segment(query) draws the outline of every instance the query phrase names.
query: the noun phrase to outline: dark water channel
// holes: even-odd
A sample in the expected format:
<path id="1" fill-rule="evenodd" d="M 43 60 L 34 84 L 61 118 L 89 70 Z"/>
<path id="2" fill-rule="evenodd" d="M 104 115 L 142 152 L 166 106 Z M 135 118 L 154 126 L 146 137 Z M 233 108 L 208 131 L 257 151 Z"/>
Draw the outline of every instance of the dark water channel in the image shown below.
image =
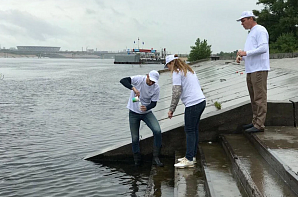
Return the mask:
<path id="1" fill-rule="evenodd" d="M 124 140 L 130 140 L 130 136 L 126 106 L 130 90 L 125 89 L 118 81 L 123 77 L 148 73 L 151 69 L 160 70 L 164 65 L 114 65 L 112 60 L 37 59 L 0 59 L 0 73 L 4 74 L 4 79 L 0 81 L 0 196 L 84 196 L 144 196 L 150 172 L 150 164 L 136 171 L 131 164 L 120 164 L 113 166 L 93 163 L 82 159 L 89 153 L 107 148 Z"/>

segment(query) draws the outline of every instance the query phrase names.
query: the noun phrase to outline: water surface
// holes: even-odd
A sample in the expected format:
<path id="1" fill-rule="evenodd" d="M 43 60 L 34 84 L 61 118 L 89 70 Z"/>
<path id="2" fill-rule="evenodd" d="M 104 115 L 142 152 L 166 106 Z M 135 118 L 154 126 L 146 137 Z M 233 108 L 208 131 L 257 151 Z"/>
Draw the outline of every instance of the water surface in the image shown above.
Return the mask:
<path id="1" fill-rule="evenodd" d="M 90 162 L 82 159 L 89 153 L 109 147 L 124 140 L 130 140 L 130 136 L 126 106 L 130 91 L 123 87 L 118 81 L 123 77 L 147 73 L 153 69 L 158 70 L 162 69 L 164 65 L 114 65 L 112 60 L 47 59 L 4 59 L 0 60 L 0 71 L 5 77 L 0 83 L 0 196 L 105 196 L 142 196 L 145 192 L 151 166 L 146 165 L 135 171 L 132 164 L 127 164 L 112 166 Z"/>

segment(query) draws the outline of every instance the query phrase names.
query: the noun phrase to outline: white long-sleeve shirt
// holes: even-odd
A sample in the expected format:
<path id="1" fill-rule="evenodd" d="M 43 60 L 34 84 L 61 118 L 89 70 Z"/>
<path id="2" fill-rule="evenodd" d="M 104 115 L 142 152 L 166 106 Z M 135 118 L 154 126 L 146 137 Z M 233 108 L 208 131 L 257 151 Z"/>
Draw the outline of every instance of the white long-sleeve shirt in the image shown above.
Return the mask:
<path id="1" fill-rule="evenodd" d="M 251 30 L 248 36 L 245 44 L 244 51 L 246 51 L 246 57 L 244 57 L 245 63 L 245 72 L 248 73 L 252 73 L 258 71 L 268 71 L 270 70 L 269 57 L 269 36 L 267 31 L 266 28 L 260 25 L 255 25 Z"/>

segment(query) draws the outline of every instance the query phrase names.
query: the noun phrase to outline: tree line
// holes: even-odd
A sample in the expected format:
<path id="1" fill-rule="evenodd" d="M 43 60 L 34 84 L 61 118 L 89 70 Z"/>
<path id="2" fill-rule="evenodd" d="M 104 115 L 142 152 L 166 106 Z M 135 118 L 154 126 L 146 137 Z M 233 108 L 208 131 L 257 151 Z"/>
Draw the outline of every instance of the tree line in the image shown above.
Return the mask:
<path id="1" fill-rule="evenodd" d="M 289 53 L 298 52 L 298 0 L 258 0 L 257 5 L 261 4 L 265 7 L 261 11 L 253 10 L 254 15 L 257 17 L 257 23 L 265 27 L 269 34 L 269 41 L 270 53 Z M 202 59 L 209 58 L 212 52 L 211 49 L 211 45 L 208 45 L 207 40 L 202 41 L 198 38 L 195 43 L 195 46 L 190 46 L 191 50 L 188 59 L 191 62 Z M 226 58 L 235 57 L 237 52 L 237 50 L 232 52 L 221 52 L 215 55 Z"/>

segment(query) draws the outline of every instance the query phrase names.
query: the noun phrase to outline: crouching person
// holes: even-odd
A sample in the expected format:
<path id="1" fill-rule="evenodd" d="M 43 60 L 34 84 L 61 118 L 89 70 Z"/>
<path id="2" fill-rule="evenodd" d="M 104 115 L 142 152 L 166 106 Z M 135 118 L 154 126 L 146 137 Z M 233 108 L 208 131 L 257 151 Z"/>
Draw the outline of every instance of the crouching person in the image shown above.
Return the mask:
<path id="1" fill-rule="evenodd" d="M 152 130 L 154 138 L 153 153 L 153 164 L 159 166 L 163 166 L 159 159 L 161 148 L 162 142 L 162 138 L 160 126 L 158 121 L 151 110 L 151 109 L 155 107 L 159 98 L 160 89 L 158 84 L 159 74 L 157 71 L 153 70 L 146 75 L 140 75 L 129 77 L 124 78 L 120 80 L 120 83 L 128 89 L 132 90 L 128 102 L 127 107 L 129 110 L 129 122 L 132 140 L 132 148 L 134 159 L 135 165 L 138 166 L 141 164 L 141 156 L 139 144 L 139 132 L 140 124 L 141 120 L 145 122 L 148 127 Z"/>

